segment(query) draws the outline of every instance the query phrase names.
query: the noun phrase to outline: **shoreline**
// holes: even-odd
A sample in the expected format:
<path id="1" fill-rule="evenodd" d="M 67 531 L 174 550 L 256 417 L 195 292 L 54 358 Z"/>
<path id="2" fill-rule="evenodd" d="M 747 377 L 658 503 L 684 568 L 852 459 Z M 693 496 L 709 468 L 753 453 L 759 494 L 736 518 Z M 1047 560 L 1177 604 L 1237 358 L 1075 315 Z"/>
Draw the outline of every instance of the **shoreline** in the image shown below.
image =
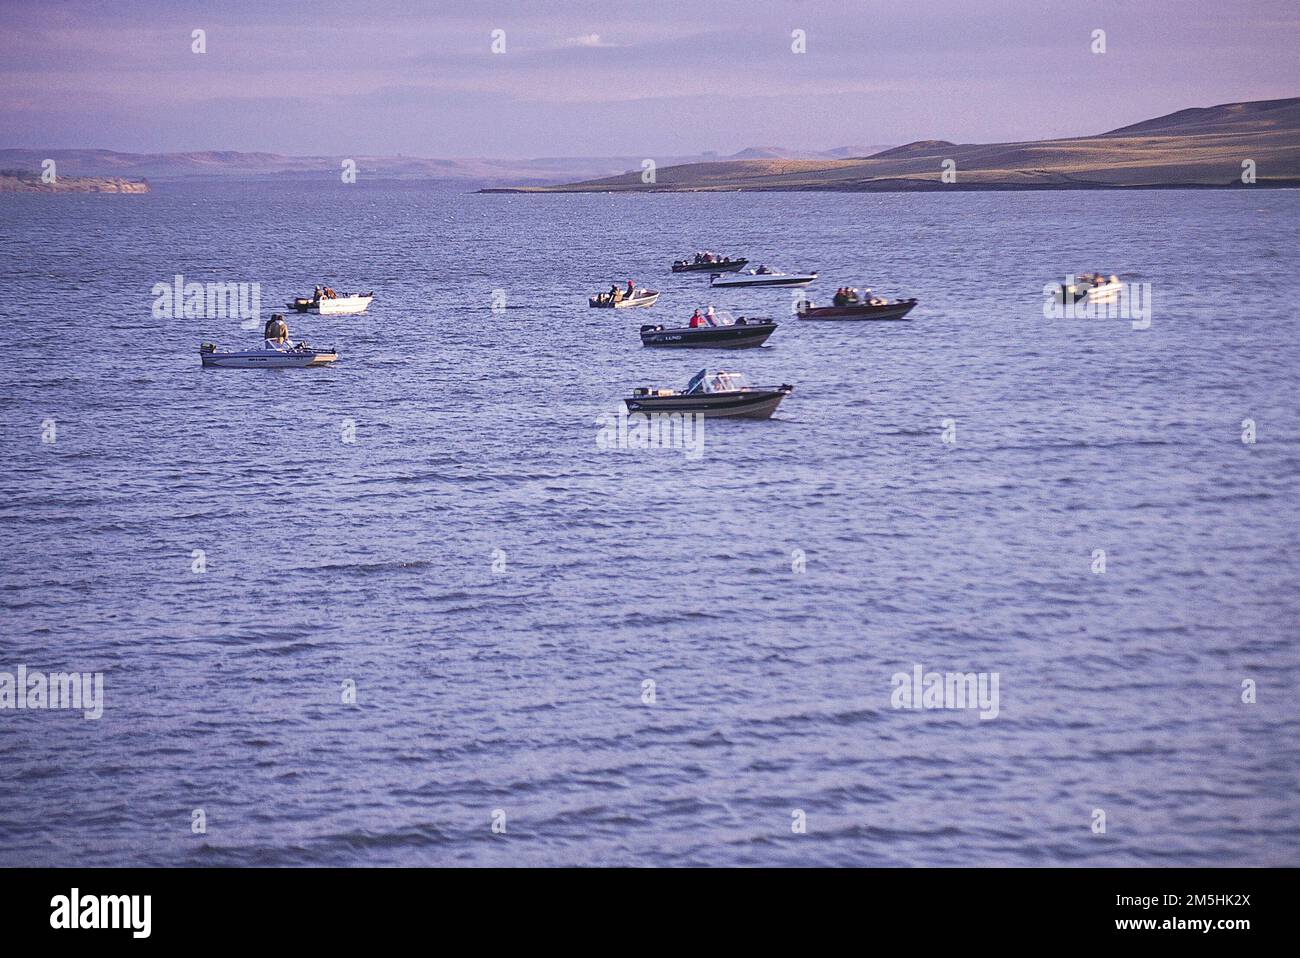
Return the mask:
<path id="1" fill-rule="evenodd" d="M 1040 192 L 1186 190 L 1191 191 L 1214 190 L 1300 189 L 1300 177 L 1245 183 L 1236 182 L 1213 184 L 1170 183 L 1166 184 L 1040 184 L 1036 185 L 1005 183 L 949 184 L 924 183 L 904 184 L 894 181 L 890 185 L 859 187 L 825 185 L 756 187 L 729 186 L 635 187 L 584 187 L 572 186 L 550 187 L 503 187 L 483 188 L 473 192 L 480 194 L 660 194 L 677 193 L 931 193 L 954 192 Z"/>
<path id="2" fill-rule="evenodd" d="M 0 170 L 0 193 L 27 194 L 92 193 L 115 194 L 142 194 L 150 192 L 149 180 L 117 177 L 85 176 L 56 177 L 52 183 L 41 180 L 41 174 L 24 171 Z"/>

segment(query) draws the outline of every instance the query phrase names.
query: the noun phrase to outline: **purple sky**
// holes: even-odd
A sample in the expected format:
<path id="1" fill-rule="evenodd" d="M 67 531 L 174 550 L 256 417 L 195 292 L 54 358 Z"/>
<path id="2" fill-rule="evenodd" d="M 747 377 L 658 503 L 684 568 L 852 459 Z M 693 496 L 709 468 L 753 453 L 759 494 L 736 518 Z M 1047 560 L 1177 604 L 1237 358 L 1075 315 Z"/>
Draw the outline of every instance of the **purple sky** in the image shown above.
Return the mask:
<path id="1" fill-rule="evenodd" d="M 0 15 L 0 147 L 97 147 L 142 152 L 223 149 L 309 154 L 535 157 L 553 155 L 669 155 L 766 145 L 815 149 L 939 138 L 965 142 L 1089 134 L 1190 106 L 1300 95 L 1300 6 L 1293 0 L 1081 0 L 573 0 L 453 3 L 359 0 L 295 3 L 272 0 L 3 3 Z M 191 30 L 206 30 L 207 54 L 191 53 Z M 506 54 L 490 53 L 491 31 L 506 30 Z M 791 53 L 791 30 L 807 33 L 807 54 Z M 1106 30 L 1107 53 L 1090 53 L 1091 32 Z"/>

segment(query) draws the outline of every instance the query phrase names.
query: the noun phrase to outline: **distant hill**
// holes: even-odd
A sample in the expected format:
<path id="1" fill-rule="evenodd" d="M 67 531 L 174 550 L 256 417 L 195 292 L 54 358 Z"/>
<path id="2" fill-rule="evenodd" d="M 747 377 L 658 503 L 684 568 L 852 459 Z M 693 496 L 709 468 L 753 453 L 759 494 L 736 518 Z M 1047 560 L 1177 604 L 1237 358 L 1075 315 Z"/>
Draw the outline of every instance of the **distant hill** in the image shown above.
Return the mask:
<path id="1" fill-rule="evenodd" d="M 494 185 L 541 186 L 632 172 L 639 178 L 644 157 L 550 157 L 516 160 L 482 158 L 446 159 L 399 156 L 293 156 L 262 152 L 208 151 L 169 153 L 128 153 L 99 149 L 0 149 L 0 167 L 39 173 L 43 159 L 54 158 L 60 172 L 71 176 L 146 177 L 161 180 L 190 177 L 293 177 L 305 179 L 338 180 L 344 158 L 356 161 L 359 176 L 419 180 L 465 190 Z M 834 158 L 842 150 L 869 151 L 880 147 L 844 147 L 828 152 L 786 150 L 778 147 L 750 147 L 728 157 L 706 154 L 656 157 L 658 167 L 743 158 Z"/>
<path id="2" fill-rule="evenodd" d="M 833 159 L 743 158 L 658 168 L 654 184 L 644 184 L 638 174 L 609 177 L 543 188 L 548 192 L 777 190 L 892 191 L 1241 187 L 1244 161 L 1253 161 L 1258 186 L 1300 186 L 1300 98 L 1227 104 L 1186 110 L 1095 135 L 1051 140 L 987 144 L 955 144 L 940 140 L 923 140 L 857 158 Z M 955 165 L 955 183 L 946 183 L 941 179 L 947 159 Z"/>
<path id="3" fill-rule="evenodd" d="M 921 140 L 872 154 L 868 158 L 879 159 L 936 155 L 941 153 L 946 156 L 956 144 L 942 140 Z"/>
<path id="4" fill-rule="evenodd" d="M 1101 135 L 1107 137 L 1128 137 L 1140 135 L 1185 135 L 1195 133 L 1217 134 L 1296 130 L 1300 116 L 1300 98 L 1239 102 L 1204 108 L 1193 108 L 1116 129 Z"/>

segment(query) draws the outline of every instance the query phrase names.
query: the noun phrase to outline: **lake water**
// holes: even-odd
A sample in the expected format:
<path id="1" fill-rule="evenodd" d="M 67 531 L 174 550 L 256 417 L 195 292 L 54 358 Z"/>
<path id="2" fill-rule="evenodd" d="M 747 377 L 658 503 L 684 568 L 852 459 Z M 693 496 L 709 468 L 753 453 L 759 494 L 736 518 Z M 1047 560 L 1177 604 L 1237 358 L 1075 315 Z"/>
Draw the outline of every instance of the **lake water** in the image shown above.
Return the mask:
<path id="1" fill-rule="evenodd" d="M 1300 527 L 1296 289 L 1300 193 L 1275 191 L 901 195 L 468 196 L 365 180 L 357 184 L 159 183 L 148 196 L 0 196 L 0 331 L 5 346 L 0 519 L 0 670 L 103 672 L 103 718 L 61 710 L 0 710 L 0 865 L 387 864 L 1300 865 Z M 365 317 L 288 317 L 293 337 L 340 348 L 335 368 L 273 372 L 201 370 L 197 344 L 253 345 L 236 319 L 154 319 L 152 285 L 188 281 L 261 283 L 263 315 L 320 282 L 379 294 Z M 796 387 L 771 421 L 708 421 L 703 452 L 598 449 L 596 421 L 635 385 L 679 386 L 705 364 Z M 796 322 L 788 289 L 707 293 L 707 277 L 669 275 L 670 260 L 706 247 L 820 275 L 814 301 L 849 283 L 922 300 L 909 324 Z M 642 349 L 636 329 L 710 304 L 781 322 L 764 350 L 696 354 Z M 1043 285 L 1077 269 L 1112 271 L 1151 288 L 1152 320 L 1044 318 Z M 923 671 L 998 673 L 998 713 L 893 708 L 893 675 Z M 585 296 L 629 277 L 664 294 L 652 311 L 589 311 Z"/>

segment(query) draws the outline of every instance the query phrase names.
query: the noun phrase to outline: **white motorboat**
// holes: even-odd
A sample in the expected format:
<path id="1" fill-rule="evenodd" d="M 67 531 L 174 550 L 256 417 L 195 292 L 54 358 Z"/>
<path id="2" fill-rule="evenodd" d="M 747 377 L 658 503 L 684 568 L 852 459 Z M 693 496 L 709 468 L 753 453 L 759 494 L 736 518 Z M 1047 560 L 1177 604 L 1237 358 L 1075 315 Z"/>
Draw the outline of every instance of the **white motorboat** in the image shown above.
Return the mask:
<path id="1" fill-rule="evenodd" d="M 375 297 L 373 292 L 362 294 L 337 294 L 331 289 L 326 287 L 310 297 L 299 297 L 287 302 L 289 307 L 299 312 L 327 315 L 344 315 L 364 313 Z"/>
<path id="2" fill-rule="evenodd" d="M 1098 274 L 1084 274 L 1071 283 L 1062 284 L 1056 291 L 1056 301 L 1065 304 L 1079 304 L 1092 303 L 1104 305 L 1118 302 L 1124 286 L 1116 274 L 1106 277 Z"/>
<path id="3" fill-rule="evenodd" d="M 339 358 L 333 346 L 327 350 L 314 349 L 304 343 L 282 349 L 266 348 L 240 351 L 218 350 L 215 344 L 204 342 L 200 347 L 201 364 L 204 368 L 263 369 L 304 368 L 331 364 Z"/>
<path id="4" fill-rule="evenodd" d="M 659 292 L 645 289 L 637 288 L 631 296 L 625 295 L 620 288 L 618 298 L 614 298 L 613 294 L 609 292 L 602 293 L 589 297 L 589 308 L 612 308 L 619 309 L 645 307 L 653 306 L 659 297 Z"/>
<path id="5" fill-rule="evenodd" d="M 766 266 L 761 266 L 756 269 L 739 272 L 729 276 L 718 273 L 711 275 L 710 286 L 716 288 L 755 287 L 763 286 L 790 287 L 806 286 L 816 279 L 818 273 L 789 274 L 774 270 Z"/>

